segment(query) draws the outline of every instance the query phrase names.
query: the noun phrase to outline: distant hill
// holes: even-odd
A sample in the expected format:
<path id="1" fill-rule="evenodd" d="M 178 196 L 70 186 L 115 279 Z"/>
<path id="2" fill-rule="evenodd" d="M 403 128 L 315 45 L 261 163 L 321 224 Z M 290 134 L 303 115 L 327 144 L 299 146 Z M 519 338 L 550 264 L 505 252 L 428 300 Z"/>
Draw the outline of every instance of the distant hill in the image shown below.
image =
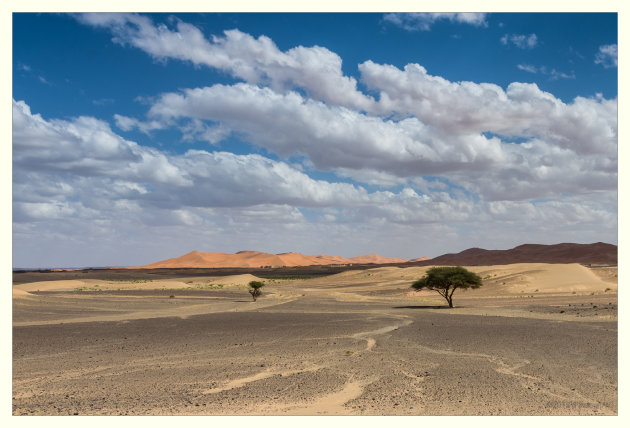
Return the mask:
<path id="1" fill-rule="evenodd" d="M 564 243 L 551 245 L 529 244 L 524 244 L 508 250 L 487 250 L 479 248 L 471 248 L 455 254 L 445 254 L 434 258 L 428 261 L 420 262 L 421 265 L 460 265 L 464 266 L 487 265 L 498 265 L 518 263 L 580 263 L 587 264 L 594 263 L 617 264 L 617 246 L 610 244 L 599 242 L 591 244 Z"/>

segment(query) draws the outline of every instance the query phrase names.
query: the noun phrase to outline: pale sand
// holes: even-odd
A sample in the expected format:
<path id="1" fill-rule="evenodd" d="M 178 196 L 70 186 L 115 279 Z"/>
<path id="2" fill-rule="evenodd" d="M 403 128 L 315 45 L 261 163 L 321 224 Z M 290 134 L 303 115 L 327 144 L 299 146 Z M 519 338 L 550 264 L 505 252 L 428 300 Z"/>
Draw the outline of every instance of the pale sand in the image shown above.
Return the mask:
<path id="1" fill-rule="evenodd" d="M 83 280 L 63 280 L 43 281 L 14 285 L 14 296 L 16 290 L 21 290 L 26 292 L 41 291 L 96 291 L 97 288 L 105 291 L 110 290 L 163 290 L 218 288 L 245 287 L 252 281 L 264 281 L 264 280 L 248 273 L 242 275 L 195 277 L 188 277 L 180 279 L 148 280 L 131 280 L 127 281 L 123 280 L 119 281 L 87 279 Z"/>
<path id="2" fill-rule="evenodd" d="M 444 309 L 445 301 L 434 292 L 410 293 L 409 285 L 430 267 L 399 268 L 385 267 L 302 280 L 269 281 L 262 296 L 255 304 L 247 292 L 247 282 L 261 279 L 251 275 L 134 281 L 67 280 L 14 285 L 13 414 L 380 414 L 411 415 L 442 414 L 539 414 L 572 415 L 617 413 L 616 306 L 616 268 L 593 270 L 577 265 L 519 264 L 469 268 L 487 279 L 482 289 L 455 292 L 455 309 Z"/>

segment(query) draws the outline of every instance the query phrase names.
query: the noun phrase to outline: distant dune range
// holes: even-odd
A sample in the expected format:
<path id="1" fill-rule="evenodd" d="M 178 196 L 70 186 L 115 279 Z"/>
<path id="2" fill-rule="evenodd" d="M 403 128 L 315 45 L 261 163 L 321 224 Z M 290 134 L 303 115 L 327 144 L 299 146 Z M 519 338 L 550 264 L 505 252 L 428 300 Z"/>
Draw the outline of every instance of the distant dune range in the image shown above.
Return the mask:
<path id="1" fill-rule="evenodd" d="M 267 267 L 329 265 L 360 264 L 406 263 L 405 259 L 382 257 L 376 254 L 372 254 L 349 258 L 337 256 L 319 255 L 311 256 L 298 253 L 290 253 L 272 254 L 254 251 L 242 251 L 235 254 L 193 251 L 182 256 L 134 268 L 213 268 L 236 267 Z"/>
<path id="2" fill-rule="evenodd" d="M 445 254 L 435 258 L 421 257 L 408 260 L 397 258 L 382 257 L 376 254 L 371 254 L 348 258 L 339 256 L 319 255 L 312 256 L 295 253 L 272 254 L 254 251 L 242 251 L 235 254 L 193 251 L 185 255 L 142 266 L 133 267 L 129 269 L 182 268 L 241 268 L 282 267 L 365 264 L 410 264 L 423 266 L 430 265 L 461 265 L 465 266 L 500 265 L 519 263 L 594 263 L 617 264 L 617 246 L 599 242 L 591 244 L 582 244 L 566 243 L 551 245 L 526 244 L 507 250 L 487 250 L 479 248 L 473 248 L 454 254 Z"/>

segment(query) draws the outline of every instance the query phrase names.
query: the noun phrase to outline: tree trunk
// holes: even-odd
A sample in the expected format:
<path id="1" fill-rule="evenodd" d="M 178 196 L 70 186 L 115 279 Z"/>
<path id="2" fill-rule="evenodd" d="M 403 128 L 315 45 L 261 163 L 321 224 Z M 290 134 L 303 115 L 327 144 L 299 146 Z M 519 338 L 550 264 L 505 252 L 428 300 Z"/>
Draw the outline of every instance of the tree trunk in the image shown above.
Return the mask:
<path id="1" fill-rule="evenodd" d="M 453 297 L 452 297 L 457 287 L 453 287 L 450 293 L 450 295 L 449 293 L 447 299 L 450 308 L 453 308 Z"/>

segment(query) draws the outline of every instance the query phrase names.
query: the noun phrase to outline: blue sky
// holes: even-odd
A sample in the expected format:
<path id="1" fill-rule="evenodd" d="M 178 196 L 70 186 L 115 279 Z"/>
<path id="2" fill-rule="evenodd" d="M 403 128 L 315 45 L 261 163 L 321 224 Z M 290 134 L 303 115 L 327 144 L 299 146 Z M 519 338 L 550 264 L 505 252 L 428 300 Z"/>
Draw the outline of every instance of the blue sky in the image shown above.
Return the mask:
<path id="1" fill-rule="evenodd" d="M 509 248 L 524 243 L 617 242 L 617 15 L 601 13 L 353 14 L 20 14 L 13 14 L 13 265 L 17 267 L 135 265 L 184 254 L 191 250 L 233 252 L 248 249 L 278 253 L 292 251 L 350 256 L 374 252 L 393 257 L 435 256 L 476 246 L 491 249 Z"/>

